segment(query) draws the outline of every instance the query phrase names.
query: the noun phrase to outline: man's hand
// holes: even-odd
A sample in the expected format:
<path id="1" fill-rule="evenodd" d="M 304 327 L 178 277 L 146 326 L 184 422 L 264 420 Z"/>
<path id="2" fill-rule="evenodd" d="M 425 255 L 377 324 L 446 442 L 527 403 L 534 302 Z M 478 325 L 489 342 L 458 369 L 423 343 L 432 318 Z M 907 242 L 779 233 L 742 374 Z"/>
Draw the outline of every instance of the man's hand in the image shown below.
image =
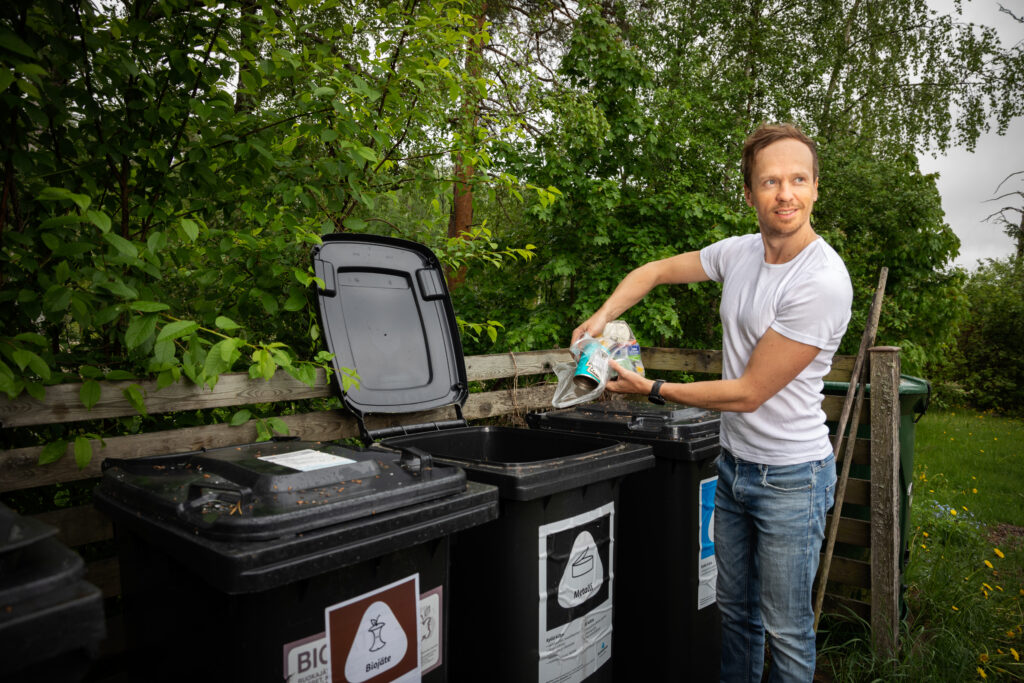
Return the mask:
<path id="1" fill-rule="evenodd" d="M 597 338 L 602 334 L 607 323 L 609 322 L 607 318 L 598 311 L 586 321 L 579 326 L 572 332 L 570 345 L 574 344 L 587 333 L 592 337 Z"/>
<path id="2" fill-rule="evenodd" d="M 613 360 L 609 360 L 609 368 L 618 374 L 618 378 L 614 380 L 609 380 L 605 388 L 614 393 L 637 394 L 645 395 L 649 394 L 654 382 L 636 373 L 625 369 Z"/>

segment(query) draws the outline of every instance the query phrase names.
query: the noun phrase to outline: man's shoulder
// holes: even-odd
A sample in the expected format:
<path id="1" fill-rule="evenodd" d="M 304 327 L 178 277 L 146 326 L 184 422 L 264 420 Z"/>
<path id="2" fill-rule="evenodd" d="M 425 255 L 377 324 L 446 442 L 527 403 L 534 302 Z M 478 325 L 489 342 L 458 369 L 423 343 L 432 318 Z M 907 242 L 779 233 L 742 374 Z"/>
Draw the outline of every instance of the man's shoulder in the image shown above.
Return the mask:
<path id="1" fill-rule="evenodd" d="M 799 280 L 805 285 L 819 288 L 823 294 L 829 293 L 852 300 L 852 282 L 844 262 L 840 255 L 823 239 L 818 239 L 811 245 L 812 250 L 808 258 L 803 261 Z"/>
<path id="2" fill-rule="evenodd" d="M 763 253 L 763 244 L 759 233 L 747 234 L 727 237 L 709 245 L 704 249 L 729 256 L 744 252 Z"/>

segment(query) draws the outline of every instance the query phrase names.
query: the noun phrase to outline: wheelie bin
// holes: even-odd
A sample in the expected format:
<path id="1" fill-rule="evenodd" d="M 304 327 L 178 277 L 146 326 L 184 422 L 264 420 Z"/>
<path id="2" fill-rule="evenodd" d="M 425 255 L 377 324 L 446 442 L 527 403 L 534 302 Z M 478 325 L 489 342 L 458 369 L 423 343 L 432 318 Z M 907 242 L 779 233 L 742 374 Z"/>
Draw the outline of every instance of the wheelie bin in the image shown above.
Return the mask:
<path id="1" fill-rule="evenodd" d="M 431 462 L 430 458 L 369 451 L 330 444 L 287 440 L 128 460 L 106 459 L 94 504 L 113 519 L 120 565 L 124 619 L 133 668 L 140 680 L 325 681 L 397 680 L 447 681 L 449 606 L 449 547 L 451 534 L 493 519 L 498 511 L 495 487 L 467 482 L 463 470 Z"/>
<path id="2" fill-rule="evenodd" d="M 19 515 L 0 503 L 0 681 L 79 681 L 87 674 L 100 643 L 106 634 L 102 596 L 98 588 L 83 580 L 84 562 L 80 556 L 56 539 L 57 529 L 36 519 Z"/>
<path id="3" fill-rule="evenodd" d="M 612 618 L 617 599 L 619 490 L 627 475 L 654 466 L 649 446 L 601 438 L 492 426 L 468 427 L 461 410 L 470 392 L 454 313 L 440 263 L 429 249 L 417 243 L 374 235 L 328 235 L 314 252 L 315 273 L 325 283 L 318 296 L 322 327 L 338 373 L 354 368 L 360 384 L 343 395 L 345 404 L 359 420 L 364 440 L 382 450 L 461 466 L 471 480 L 496 485 L 499 491 L 498 519 L 457 536 L 452 545 L 451 681 L 567 682 L 611 680 L 614 636 Z M 421 423 L 400 425 L 390 424 L 386 415 L 419 413 Z"/>
<path id="4" fill-rule="evenodd" d="M 718 477 L 715 461 L 720 451 L 720 413 L 696 408 L 654 405 L 644 401 L 617 397 L 610 401 L 595 402 L 564 409 L 529 413 L 526 421 L 533 428 L 555 432 L 606 436 L 651 446 L 656 467 L 625 479 L 621 489 L 619 596 L 615 618 L 618 650 L 614 668 L 617 680 L 686 681 L 719 681 L 720 632 L 721 619 L 715 596 L 717 568 L 713 538 L 714 499 Z"/>

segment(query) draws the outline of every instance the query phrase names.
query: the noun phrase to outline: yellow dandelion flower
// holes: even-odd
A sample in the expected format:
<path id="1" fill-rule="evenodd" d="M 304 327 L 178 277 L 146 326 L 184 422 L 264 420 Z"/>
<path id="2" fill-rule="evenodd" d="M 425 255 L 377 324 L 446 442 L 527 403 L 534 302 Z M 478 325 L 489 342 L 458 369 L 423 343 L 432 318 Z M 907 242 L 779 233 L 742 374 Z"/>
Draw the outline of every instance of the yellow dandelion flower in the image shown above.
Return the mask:
<path id="1" fill-rule="evenodd" d="M 962 508 L 965 512 L 969 510 L 968 509 L 966 506 L 962 506 Z"/>
<path id="2" fill-rule="evenodd" d="M 1015 649 L 1011 648 L 1010 651 L 1015 661 L 1020 661 L 1020 657 L 1018 653 Z"/>
<path id="3" fill-rule="evenodd" d="M 993 569 L 994 568 L 992 564 L 989 560 L 985 560 L 984 563 L 989 569 Z"/>
<path id="4" fill-rule="evenodd" d="M 997 548 L 993 548 L 994 554 L 1001 559 L 1005 558 L 1004 554 L 1001 550 Z"/>
<path id="5" fill-rule="evenodd" d="M 989 660 L 989 656 L 988 654 L 983 652 L 979 656 L 979 661 L 983 663 L 987 663 Z"/>
<path id="6" fill-rule="evenodd" d="M 1004 654 L 1002 650 L 999 648 L 997 648 L 997 653 L 1001 655 Z"/>
<path id="7" fill-rule="evenodd" d="M 982 590 L 984 591 L 982 591 L 985 598 L 986 600 L 989 596 L 989 595 L 988 591 Z"/>
<path id="8" fill-rule="evenodd" d="M 991 586 L 988 584 L 984 582 L 983 581 L 982 586 L 985 588 L 990 591 L 993 590 Z"/>
<path id="9" fill-rule="evenodd" d="M 923 549 L 927 550 L 927 546 L 925 544 L 921 544 L 920 547 Z"/>
<path id="10" fill-rule="evenodd" d="M 976 481 L 977 480 L 976 476 L 972 476 L 971 479 Z"/>
<path id="11" fill-rule="evenodd" d="M 972 491 L 973 494 L 977 494 L 978 492 L 977 488 L 973 488 Z"/>
<path id="12" fill-rule="evenodd" d="M 953 611 L 959 611 L 959 608 L 954 605 L 951 607 Z"/>
<path id="13" fill-rule="evenodd" d="M 1013 638 L 1015 635 L 1015 631 L 1011 630 L 1006 630 L 1006 636 L 1009 638 Z"/>
<path id="14" fill-rule="evenodd" d="M 922 532 L 924 537 L 926 538 L 930 537 L 929 536 L 928 532 Z"/>
<path id="15" fill-rule="evenodd" d="M 1001 586 L 997 585 L 996 584 L 995 589 L 1001 592 L 1003 592 L 1003 588 Z"/>
<path id="16" fill-rule="evenodd" d="M 956 509 L 950 509 L 950 513 L 954 516 L 958 514 Z"/>
<path id="17" fill-rule="evenodd" d="M 984 453 L 984 449 L 979 449 L 981 453 Z"/>
<path id="18" fill-rule="evenodd" d="M 983 679 L 987 679 L 987 676 L 985 672 L 981 667 L 977 667 L 977 671 L 981 678 Z"/>

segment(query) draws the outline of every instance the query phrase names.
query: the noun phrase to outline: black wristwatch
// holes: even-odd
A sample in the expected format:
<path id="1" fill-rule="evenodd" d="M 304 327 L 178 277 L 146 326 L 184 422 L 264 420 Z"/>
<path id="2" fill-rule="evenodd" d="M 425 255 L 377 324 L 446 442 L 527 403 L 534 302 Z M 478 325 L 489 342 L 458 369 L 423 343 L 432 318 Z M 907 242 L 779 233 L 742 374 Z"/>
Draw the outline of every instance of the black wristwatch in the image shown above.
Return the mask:
<path id="1" fill-rule="evenodd" d="M 658 379 L 654 383 L 648 396 L 648 400 L 652 403 L 658 405 L 665 405 L 666 402 L 660 393 L 661 386 L 666 382 L 662 379 Z"/>

